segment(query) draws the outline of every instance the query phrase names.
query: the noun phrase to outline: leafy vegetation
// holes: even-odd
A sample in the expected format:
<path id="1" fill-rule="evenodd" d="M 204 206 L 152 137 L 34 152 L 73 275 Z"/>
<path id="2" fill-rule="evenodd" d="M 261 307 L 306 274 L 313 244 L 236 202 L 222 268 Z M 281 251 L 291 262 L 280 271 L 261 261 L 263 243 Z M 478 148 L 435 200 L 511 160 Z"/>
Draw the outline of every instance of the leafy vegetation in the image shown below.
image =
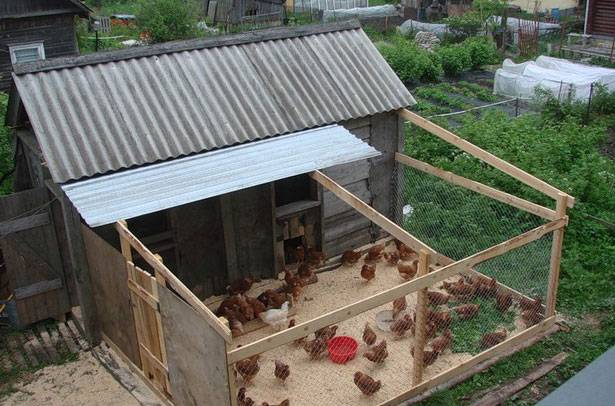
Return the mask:
<path id="1" fill-rule="evenodd" d="M 196 23 L 198 14 L 196 4 L 191 0 L 186 1 L 166 0 L 142 0 L 142 4 L 137 16 L 138 25 L 148 35 L 151 42 L 156 43 L 182 39 L 192 38 L 197 35 Z"/>
<path id="2" fill-rule="evenodd" d="M 0 92 L 0 117 L 2 120 L 0 123 L 0 195 L 10 194 L 12 190 L 12 178 L 11 174 L 14 168 L 12 141 L 9 128 L 4 125 L 4 119 L 6 112 L 8 101 L 8 94 Z"/>
<path id="3" fill-rule="evenodd" d="M 456 77 L 460 75 L 464 71 L 470 68 L 472 62 L 470 54 L 467 49 L 459 44 L 455 44 L 453 45 L 445 46 L 438 48 L 437 55 L 439 56 L 443 71 L 447 76 Z"/>
<path id="4" fill-rule="evenodd" d="M 458 117 L 462 125 L 454 130 L 462 137 L 575 196 L 577 205 L 569 211 L 570 223 L 566 230 L 557 307 L 571 327 L 571 332 L 560 332 L 535 345 L 500 362 L 489 370 L 454 388 L 438 393 L 422 403 L 429 405 L 463 404 L 471 400 L 471 394 L 525 374 L 541 360 L 562 351 L 568 352 L 569 357 L 565 363 L 538 383 L 539 390 L 544 394 L 560 384 L 613 345 L 615 338 L 615 234 L 608 224 L 615 224 L 615 163 L 598 151 L 615 127 L 615 95 L 599 89 L 589 116 L 586 104 L 578 103 L 561 104 L 552 99 L 542 100 L 540 114 L 525 115 L 515 119 L 500 111 L 487 111 L 480 119 L 470 114 Z M 406 151 L 412 156 L 445 169 L 552 208 L 552 200 L 417 128 L 408 128 Z M 475 207 L 470 203 L 456 208 L 460 217 L 477 215 Z M 464 329 L 453 332 L 471 343 L 477 337 L 466 337 L 470 333 Z M 528 403 L 534 403 L 535 399 L 528 389 L 519 395 L 522 400 L 527 398 Z M 472 89 L 472 84 L 455 83 L 448 86 L 459 89 Z M 420 95 L 422 91 L 414 91 L 420 103 L 424 103 Z M 438 123 L 446 127 L 448 123 L 442 120 Z M 448 223 L 442 222 L 438 227 L 446 227 Z M 448 232 L 455 233 L 455 225 Z"/>
<path id="5" fill-rule="evenodd" d="M 381 42 L 376 44 L 380 52 L 403 82 L 409 83 L 422 81 L 423 82 L 430 82 L 437 81 L 443 72 L 437 56 L 419 47 L 412 41 L 400 35 L 395 35 L 387 42 Z"/>

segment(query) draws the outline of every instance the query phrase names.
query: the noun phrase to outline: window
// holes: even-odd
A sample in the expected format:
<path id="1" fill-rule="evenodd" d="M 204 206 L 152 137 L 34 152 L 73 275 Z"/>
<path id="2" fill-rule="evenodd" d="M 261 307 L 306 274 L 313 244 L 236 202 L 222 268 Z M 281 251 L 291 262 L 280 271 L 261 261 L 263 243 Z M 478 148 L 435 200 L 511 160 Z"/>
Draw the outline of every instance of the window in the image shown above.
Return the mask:
<path id="1" fill-rule="evenodd" d="M 43 43 L 33 43 L 29 44 L 10 46 L 9 48 L 11 59 L 12 64 L 31 62 L 44 59 L 45 59 L 45 55 Z"/>

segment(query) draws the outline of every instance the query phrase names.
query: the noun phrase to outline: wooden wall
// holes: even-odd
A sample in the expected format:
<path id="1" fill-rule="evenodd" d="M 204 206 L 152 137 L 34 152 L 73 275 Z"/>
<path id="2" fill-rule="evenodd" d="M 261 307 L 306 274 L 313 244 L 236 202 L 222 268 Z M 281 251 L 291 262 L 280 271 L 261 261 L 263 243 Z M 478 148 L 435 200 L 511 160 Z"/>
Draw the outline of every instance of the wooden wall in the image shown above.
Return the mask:
<path id="1" fill-rule="evenodd" d="M 101 330 L 134 364 L 140 367 L 140 359 L 134 319 L 131 305 L 127 279 L 126 263 L 122 254 L 106 242 L 93 231 L 84 225 L 82 231 L 91 278 L 95 301 Z"/>
<path id="2" fill-rule="evenodd" d="M 393 191 L 394 152 L 403 150 L 403 123 L 396 113 L 392 112 L 342 123 L 354 135 L 378 149 L 383 154 L 379 157 L 325 169 L 324 173 L 385 215 L 392 218 L 393 212 L 391 204 Z M 329 257 L 337 255 L 348 249 L 352 249 L 373 241 L 381 236 L 379 228 L 375 226 L 363 216 L 329 192 L 325 190 L 323 194 L 323 234 L 324 244 L 323 248 Z"/>
<path id="3" fill-rule="evenodd" d="M 168 289 L 160 286 L 159 293 L 160 310 L 167 354 L 167 362 L 171 391 L 174 404 L 183 406 L 194 405 L 228 405 L 230 400 L 225 341 L 208 323 L 187 304 Z"/>
<path id="4" fill-rule="evenodd" d="M 54 57 L 73 55 L 78 54 L 78 47 L 76 41 L 74 15 L 70 14 L 14 19 L 0 19 L 0 91 L 8 90 L 12 81 L 11 76 L 11 62 L 8 46 L 26 43 L 43 41 L 45 50 L 46 59 Z"/>

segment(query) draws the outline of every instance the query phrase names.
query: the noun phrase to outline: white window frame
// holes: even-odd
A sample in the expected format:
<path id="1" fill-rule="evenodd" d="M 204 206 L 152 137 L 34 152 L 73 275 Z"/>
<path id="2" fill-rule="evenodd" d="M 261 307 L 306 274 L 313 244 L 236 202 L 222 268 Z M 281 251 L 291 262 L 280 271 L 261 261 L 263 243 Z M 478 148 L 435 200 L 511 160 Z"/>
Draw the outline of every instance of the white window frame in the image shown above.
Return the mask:
<path id="1" fill-rule="evenodd" d="M 40 60 L 45 60 L 45 51 L 43 42 L 34 42 L 32 43 L 22 44 L 9 46 L 9 51 L 12 65 L 18 63 L 15 52 L 20 50 L 36 48 L 39 56 Z"/>

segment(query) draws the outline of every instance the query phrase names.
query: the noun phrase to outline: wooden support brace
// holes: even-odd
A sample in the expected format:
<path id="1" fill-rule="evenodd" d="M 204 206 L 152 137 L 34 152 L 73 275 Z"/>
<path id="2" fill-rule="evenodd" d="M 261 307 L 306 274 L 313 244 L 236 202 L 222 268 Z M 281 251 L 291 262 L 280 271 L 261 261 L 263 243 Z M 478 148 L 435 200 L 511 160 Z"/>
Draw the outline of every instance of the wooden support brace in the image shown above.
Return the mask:
<path id="1" fill-rule="evenodd" d="M 455 185 L 459 186 L 499 201 L 543 218 L 554 220 L 558 218 L 556 211 L 550 209 L 501 191 L 491 187 L 430 165 L 421 161 L 396 152 L 396 160 L 401 163 L 444 180 Z"/>
<path id="2" fill-rule="evenodd" d="M 550 263 L 550 272 L 545 315 L 547 317 L 553 316 L 555 313 L 556 299 L 559 280 L 560 266 L 562 252 L 564 233 L 564 228 L 563 227 L 554 231 L 553 236 Z M 557 216 L 566 217 L 566 212 L 568 196 L 562 192 L 557 201 L 556 208 Z"/>
<path id="3" fill-rule="evenodd" d="M 416 319 L 415 329 L 414 352 L 413 374 L 412 385 L 416 386 L 422 382 L 424 365 L 423 361 L 424 355 L 424 349 L 426 341 L 427 304 L 427 286 L 417 292 Z M 426 276 L 429 271 L 429 253 L 422 249 L 419 253 L 419 260 L 418 277 Z"/>
<path id="4" fill-rule="evenodd" d="M 461 138 L 453 133 L 422 117 L 421 116 L 406 109 L 400 109 L 399 113 L 401 117 L 445 141 L 453 145 L 471 155 L 481 160 L 529 186 L 549 196 L 554 199 L 558 199 L 559 194 L 563 193 L 558 189 L 551 185 L 520 169 L 506 161 Z M 574 206 L 574 197 L 568 196 L 567 204 L 569 208 Z"/>
<path id="5" fill-rule="evenodd" d="M 425 250 L 429 252 L 432 263 L 444 263 L 446 259 L 440 254 L 426 244 L 410 234 L 405 230 L 364 202 L 353 194 L 319 171 L 314 171 L 309 175 L 315 180 L 342 200 L 371 221 L 415 251 Z"/>
<path id="6" fill-rule="evenodd" d="M 226 342 L 232 342 L 232 336 L 229 328 L 188 289 L 148 248 L 144 246 L 138 238 L 131 233 L 126 226 L 125 222 L 119 221 L 115 223 L 116 229 L 120 235 L 121 239 L 126 240 L 132 248 L 136 250 L 141 256 L 168 284 L 188 303 L 203 317 L 205 321 L 221 335 Z"/>

